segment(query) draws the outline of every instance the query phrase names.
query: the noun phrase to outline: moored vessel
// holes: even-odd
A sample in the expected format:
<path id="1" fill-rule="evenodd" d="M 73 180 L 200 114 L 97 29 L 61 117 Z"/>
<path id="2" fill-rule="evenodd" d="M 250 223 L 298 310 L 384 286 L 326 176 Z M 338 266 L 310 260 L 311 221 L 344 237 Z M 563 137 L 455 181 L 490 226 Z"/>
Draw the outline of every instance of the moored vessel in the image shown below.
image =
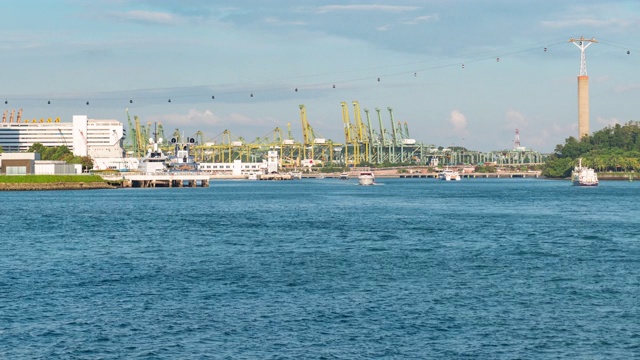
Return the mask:
<path id="1" fill-rule="evenodd" d="M 167 159 L 166 155 L 162 151 L 157 144 L 163 140 L 155 141 L 151 138 L 151 146 L 148 150 L 146 156 L 139 161 L 138 171 L 145 173 L 162 173 L 167 171 L 166 163 Z"/>
<path id="2" fill-rule="evenodd" d="M 174 147 L 173 155 L 167 157 L 167 166 L 169 171 L 197 171 L 197 164 L 194 159 L 194 156 L 190 155 L 191 149 L 191 145 L 195 144 L 195 139 L 191 138 L 188 143 L 178 143 L 176 138 L 172 138 L 171 142 L 173 143 Z"/>
<path id="3" fill-rule="evenodd" d="M 454 181 L 459 181 L 462 179 L 461 178 L 458 172 L 450 169 L 444 169 L 443 171 L 438 174 L 438 179 L 447 181 L 456 180 Z"/>
<path id="4" fill-rule="evenodd" d="M 572 173 L 572 182 L 574 186 L 597 186 L 599 183 L 597 175 L 594 169 L 587 167 L 583 167 L 581 162 L 582 158 L 578 159 L 578 165 L 574 169 Z"/>

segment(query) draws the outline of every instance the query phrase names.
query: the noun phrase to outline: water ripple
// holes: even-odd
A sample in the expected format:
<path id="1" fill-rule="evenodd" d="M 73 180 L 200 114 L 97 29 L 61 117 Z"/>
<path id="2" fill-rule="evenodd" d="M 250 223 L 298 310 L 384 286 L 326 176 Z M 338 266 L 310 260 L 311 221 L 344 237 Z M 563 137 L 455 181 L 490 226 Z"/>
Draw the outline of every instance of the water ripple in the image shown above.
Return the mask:
<path id="1" fill-rule="evenodd" d="M 575 191 L 565 182 L 521 179 L 469 179 L 453 185 L 426 179 L 381 179 L 385 186 L 365 188 L 337 180 L 280 182 L 214 182 L 208 189 L 129 189 L 120 191 L 9 193 L 2 196 L 8 211 L 0 213 L 1 223 L 13 225 L 0 228 L 0 358 L 40 359 L 123 358 L 158 359 L 300 359 L 551 358 L 632 358 L 640 356 L 640 309 L 638 305 L 640 257 L 640 203 L 636 202 L 637 183 L 606 183 L 590 192 Z"/>

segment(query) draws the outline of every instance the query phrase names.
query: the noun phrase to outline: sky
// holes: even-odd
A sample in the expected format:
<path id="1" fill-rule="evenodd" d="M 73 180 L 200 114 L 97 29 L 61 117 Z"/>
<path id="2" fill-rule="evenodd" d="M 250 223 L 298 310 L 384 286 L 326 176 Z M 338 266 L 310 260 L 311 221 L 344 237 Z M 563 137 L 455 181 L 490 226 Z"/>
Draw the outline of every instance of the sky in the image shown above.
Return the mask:
<path id="1" fill-rule="evenodd" d="M 479 151 L 511 149 L 518 129 L 521 145 L 546 154 L 570 136 L 577 137 L 577 78 L 580 68 L 580 50 L 567 40 L 582 37 L 598 40 L 585 50 L 590 86 L 591 132 L 615 124 L 638 120 L 640 85 L 640 1 L 599 0 L 565 1 L 547 0 L 380 0 L 376 1 L 210 0 L 0 0 L 2 15 L 0 26 L 0 99 L 1 110 L 23 109 L 23 119 L 56 118 L 69 122 L 74 114 L 96 119 L 117 119 L 128 127 L 126 109 L 144 124 L 161 123 L 167 138 L 176 130 L 186 137 L 201 131 L 206 142 L 221 141 L 226 130 L 235 139 L 273 138 L 276 127 L 302 141 L 300 105 L 305 105 L 308 120 L 317 135 L 341 144 L 344 137 L 341 102 L 347 102 L 351 121 L 355 123 L 353 101 L 358 101 L 365 122 L 367 108 L 373 128 L 379 130 L 378 111 L 384 128 L 391 129 L 390 107 L 395 122 L 406 123 L 411 137 L 421 143 L 445 147 L 460 146 Z"/>

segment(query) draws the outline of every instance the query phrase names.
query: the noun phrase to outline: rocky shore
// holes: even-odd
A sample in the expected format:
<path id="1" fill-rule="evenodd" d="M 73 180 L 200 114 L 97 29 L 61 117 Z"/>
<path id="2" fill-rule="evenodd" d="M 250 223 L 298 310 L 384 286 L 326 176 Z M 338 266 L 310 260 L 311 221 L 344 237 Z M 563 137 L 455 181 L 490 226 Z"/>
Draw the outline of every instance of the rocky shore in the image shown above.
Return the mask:
<path id="1" fill-rule="evenodd" d="M 104 189 L 113 189 L 117 187 L 101 182 L 57 182 L 55 183 L 0 183 L 0 191 L 23 191 L 46 190 L 81 190 Z"/>

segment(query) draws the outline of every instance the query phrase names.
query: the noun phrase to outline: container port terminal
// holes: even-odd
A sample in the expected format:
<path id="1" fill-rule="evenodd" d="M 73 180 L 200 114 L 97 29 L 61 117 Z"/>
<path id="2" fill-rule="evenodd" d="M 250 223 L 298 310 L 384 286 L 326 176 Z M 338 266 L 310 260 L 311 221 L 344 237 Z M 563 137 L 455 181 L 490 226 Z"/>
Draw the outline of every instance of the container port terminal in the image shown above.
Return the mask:
<path id="1" fill-rule="evenodd" d="M 227 129 L 212 138 L 206 138 L 203 131 L 197 131 L 194 135 L 185 136 L 178 128 L 167 137 L 161 124 L 152 125 L 149 121 L 144 127 L 137 116 L 131 117 L 127 110 L 128 128 L 125 144 L 128 156 L 141 157 L 149 144 L 148 139 L 155 138 L 165 139 L 159 146 L 168 152 L 172 151 L 172 143 L 189 143 L 196 163 L 232 163 L 237 160 L 246 163 L 253 163 L 267 158 L 269 150 L 278 151 L 279 167 L 284 170 L 326 167 L 343 167 L 354 168 L 362 166 L 398 166 L 425 165 L 433 167 L 444 166 L 489 164 L 502 167 L 517 167 L 541 165 L 547 155 L 521 146 L 517 129 L 513 148 L 486 152 L 476 151 L 454 146 L 447 148 L 420 142 L 410 136 L 408 123 L 395 120 L 392 107 L 387 107 L 386 112 L 376 107 L 374 124 L 371 113 L 367 108 L 361 110 L 358 101 L 352 101 L 353 117 L 346 102 L 341 102 L 342 124 L 344 131 L 344 138 L 337 141 L 325 138 L 316 131 L 308 119 L 306 105 L 299 105 L 302 139 L 293 138 L 291 122 L 287 124 L 285 132 L 279 126 L 266 135 L 249 141 Z"/>
<path id="2" fill-rule="evenodd" d="M 59 120 L 29 119 L 22 116 L 22 110 L 18 111 L 14 121 L 15 111 L 6 111 L 0 126 L 0 144 L 6 152 L 24 152 L 35 143 L 41 143 L 45 146 L 66 146 L 77 156 L 88 156 L 93 159 L 94 171 L 112 170 L 126 172 L 129 178 L 124 185 L 139 187 L 209 185 L 199 179 L 173 181 L 169 178 L 145 179 L 133 177 L 151 147 L 156 146 L 171 158 L 185 158 L 184 166 L 188 157 L 192 165 L 187 171 L 196 172 L 211 178 L 242 178 L 259 171 L 264 175 L 262 179 L 287 179 L 283 176 L 265 176 L 276 172 L 284 174 L 295 171 L 301 173 L 327 173 L 370 166 L 384 177 L 381 168 L 421 166 L 432 169 L 451 166 L 461 167 L 482 165 L 515 170 L 530 170 L 543 163 L 546 155 L 521 146 L 517 128 L 512 149 L 483 152 L 452 146 L 448 148 L 420 142 L 410 136 L 408 122 L 396 121 L 391 106 L 384 111 L 375 107 L 375 123 L 370 111 L 366 108 L 361 111 L 358 101 L 353 101 L 350 105 L 345 102 L 340 103 L 344 138 L 337 141 L 323 137 L 316 131 L 307 117 L 307 108 L 303 105 L 298 106 L 302 138 L 297 140 L 293 135 L 291 123 L 287 123 L 285 132 L 278 126 L 267 135 L 248 141 L 226 129 L 212 138 L 206 138 L 202 130 L 186 137 L 178 128 L 167 137 L 160 123 L 141 125 L 140 117 L 132 116 L 125 108 L 128 130 L 119 120 L 94 120 L 85 115 L 76 115 L 70 123 Z M 273 157 L 278 164 L 267 171 L 266 163 L 274 163 Z M 403 172 L 395 171 L 397 176 L 408 176 Z"/>

